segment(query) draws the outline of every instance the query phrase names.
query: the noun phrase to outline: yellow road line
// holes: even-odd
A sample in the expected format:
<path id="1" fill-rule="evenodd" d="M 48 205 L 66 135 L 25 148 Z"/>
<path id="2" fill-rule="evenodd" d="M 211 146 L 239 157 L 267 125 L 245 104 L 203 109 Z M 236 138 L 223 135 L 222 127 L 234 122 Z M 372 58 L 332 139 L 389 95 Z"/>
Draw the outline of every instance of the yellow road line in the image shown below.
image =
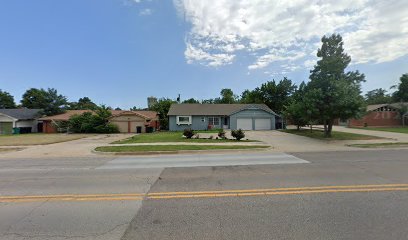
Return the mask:
<path id="1" fill-rule="evenodd" d="M 232 193 L 263 192 L 276 191 L 299 190 L 304 190 L 327 189 L 331 189 L 354 188 L 365 188 L 388 187 L 408 187 L 408 184 L 378 184 L 374 185 L 351 185 L 329 186 L 306 187 L 297 187 L 281 188 L 259 189 L 251 189 L 239 190 L 241 189 L 234 190 L 230 190 L 208 191 L 203 191 L 181 192 L 165 192 L 149 193 L 148 196 L 165 195 L 182 195 L 201 194 L 224 193 Z"/>
<path id="2" fill-rule="evenodd" d="M 259 196 L 276 195 L 310 194 L 313 193 L 330 193 L 353 192 L 371 192 L 394 191 L 408 191 L 408 184 L 378 184 L 376 185 L 351 185 L 347 186 L 343 185 L 339 186 L 327 186 L 305 187 L 278 188 L 262 189 L 230 190 L 208 191 L 182 192 L 160 192 L 145 194 L 137 193 L 105 194 L 76 194 L 54 195 L 37 195 L 15 196 L 0 196 L 0 202 L 28 202 L 51 201 L 110 201 L 133 200 L 139 201 L 145 199 L 171 199 L 194 198 L 229 197 Z"/>
<path id="3" fill-rule="evenodd" d="M 287 191 L 262 192 L 235 193 L 225 194 L 201 194 L 179 195 L 174 195 L 152 196 L 146 198 L 149 199 L 171 199 L 192 198 L 206 198 L 229 197 L 237 197 L 256 196 L 279 195 L 309 194 L 318 193 L 333 193 L 356 192 L 373 192 L 396 191 L 408 191 L 408 188 L 368 188 L 364 189 L 361 188 L 357 189 L 333 189 L 311 190 Z"/>

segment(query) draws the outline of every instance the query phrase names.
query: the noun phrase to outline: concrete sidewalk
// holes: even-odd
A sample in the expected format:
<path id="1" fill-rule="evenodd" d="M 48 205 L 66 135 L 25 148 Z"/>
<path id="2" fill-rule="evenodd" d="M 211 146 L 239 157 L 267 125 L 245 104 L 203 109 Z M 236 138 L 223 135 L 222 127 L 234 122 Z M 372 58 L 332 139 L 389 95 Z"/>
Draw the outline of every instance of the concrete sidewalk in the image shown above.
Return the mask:
<path id="1" fill-rule="evenodd" d="M 382 131 L 368 130 L 356 128 L 350 128 L 342 126 L 333 126 L 333 131 L 343 132 L 360 134 L 369 135 L 385 138 L 387 138 L 390 140 L 392 140 L 400 142 L 408 142 L 408 134 L 391 132 Z"/>

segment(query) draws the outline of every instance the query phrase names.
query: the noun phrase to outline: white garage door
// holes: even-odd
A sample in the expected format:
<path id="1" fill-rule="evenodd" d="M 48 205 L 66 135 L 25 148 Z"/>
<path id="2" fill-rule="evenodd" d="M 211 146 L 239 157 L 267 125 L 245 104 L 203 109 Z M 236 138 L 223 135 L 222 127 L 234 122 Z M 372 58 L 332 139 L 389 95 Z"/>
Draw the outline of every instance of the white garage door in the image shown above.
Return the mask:
<path id="1" fill-rule="evenodd" d="M 271 123 L 270 119 L 255 119 L 255 130 L 270 130 L 271 128 Z"/>
<path id="2" fill-rule="evenodd" d="M 248 118 L 250 119 L 242 118 L 238 118 L 237 121 L 237 129 L 248 130 L 252 130 L 252 119 Z"/>

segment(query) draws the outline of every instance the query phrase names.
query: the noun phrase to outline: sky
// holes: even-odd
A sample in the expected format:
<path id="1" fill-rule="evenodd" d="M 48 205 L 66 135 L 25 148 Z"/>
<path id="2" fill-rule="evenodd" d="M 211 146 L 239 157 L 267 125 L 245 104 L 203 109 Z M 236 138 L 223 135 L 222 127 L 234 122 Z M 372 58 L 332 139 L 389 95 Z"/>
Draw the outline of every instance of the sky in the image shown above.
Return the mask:
<path id="1" fill-rule="evenodd" d="M 401 75 L 408 72 L 408 0 L 284 0 L 278 1 L 266 0 L 60 0 L 2 0 L 0 4 L 0 89 L 11 93 L 17 102 L 28 88 L 55 88 L 71 101 L 76 101 L 81 97 L 87 96 L 97 103 L 127 109 L 134 106 L 147 107 L 147 96 L 175 98 L 181 93 L 181 100 L 190 98 L 205 99 L 218 97 L 221 88 L 231 88 L 237 95 L 246 89 L 253 89 L 270 80 L 279 80 L 286 76 L 297 84 L 308 79 L 309 73 L 316 61 L 316 53 L 322 36 L 337 33 L 343 36 L 345 51 L 353 58 L 348 70 L 358 70 L 366 75 L 363 91 L 379 88 L 389 89 L 391 85 L 397 84 Z"/>

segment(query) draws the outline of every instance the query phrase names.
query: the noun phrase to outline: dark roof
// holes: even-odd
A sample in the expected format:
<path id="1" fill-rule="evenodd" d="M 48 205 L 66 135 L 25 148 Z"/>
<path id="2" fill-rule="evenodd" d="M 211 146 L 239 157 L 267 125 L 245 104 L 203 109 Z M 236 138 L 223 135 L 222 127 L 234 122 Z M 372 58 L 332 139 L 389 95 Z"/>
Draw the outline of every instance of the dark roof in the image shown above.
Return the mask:
<path id="1" fill-rule="evenodd" d="M 373 111 L 378 109 L 382 107 L 391 107 L 397 109 L 401 109 L 403 106 L 408 107 L 408 102 L 396 102 L 398 103 L 384 104 L 380 104 L 368 105 L 367 107 L 367 111 Z"/>
<path id="2" fill-rule="evenodd" d="M 35 119 L 41 116 L 41 109 L 30 109 L 23 108 L 19 109 L 0 109 L 0 113 L 11 117 L 20 120 L 26 120 Z"/>
<path id="3" fill-rule="evenodd" d="M 270 109 L 267 105 L 263 104 L 172 104 L 169 110 L 168 115 L 199 115 L 203 116 L 208 115 L 221 115 L 228 116 L 245 109 L 255 108 L 264 110 L 265 111 L 277 115 L 277 114 Z"/>

